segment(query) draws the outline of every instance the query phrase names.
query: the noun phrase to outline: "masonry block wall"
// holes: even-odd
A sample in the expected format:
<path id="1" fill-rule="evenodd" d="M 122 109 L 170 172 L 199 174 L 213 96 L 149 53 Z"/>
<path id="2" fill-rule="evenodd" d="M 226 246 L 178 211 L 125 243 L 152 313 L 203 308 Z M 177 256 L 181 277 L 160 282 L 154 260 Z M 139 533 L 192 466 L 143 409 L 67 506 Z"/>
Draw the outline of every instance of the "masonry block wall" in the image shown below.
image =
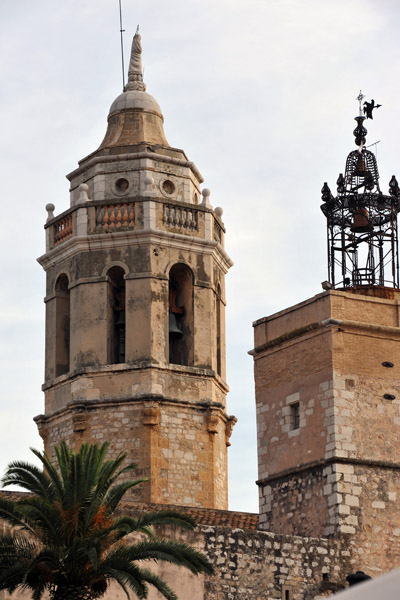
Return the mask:
<path id="1" fill-rule="evenodd" d="M 255 323 L 255 370 L 259 459 L 260 525 L 262 529 L 289 534 L 344 537 L 349 545 L 361 548 L 363 568 L 372 572 L 376 569 L 388 570 L 399 564 L 398 540 L 400 523 L 400 490 L 399 486 L 400 454 L 397 450 L 400 436 L 400 348 L 399 291 L 373 288 L 346 292 L 332 290 Z M 382 539 L 390 541 L 389 545 L 382 544 Z"/>
<path id="2" fill-rule="evenodd" d="M 205 600 L 274 600 L 313 600 L 342 589 L 346 585 L 345 576 L 354 569 L 350 550 L 341 540 L 282 535 L 256 530 L 257 515 L 233 512 L 189 509 L 190 514 L 200 523 L 194 532 L 178 531 L 172 527 L 158 528 L 157 535 L 179 539 L 205 553 L 216 569 L 213 577 L 201 575 L 196 577 L 186 570 L 173 565 L 160 562 L 149 565 L 151 569 L 167 581 L 180 599 Z M 123 600 L 125 594 L 117 585 L 113 585 L 105 596 L 105 600 Z M 124 514 L 131 514 L 138 510 L 137 506 L 127 505 L 124 509 Z M 150 590 L 149 600 L 158 600 L 159 595 Z M 162 507 L 140 505 L 142 509 L 149 510 Z M 0 592 L 0 600 L 8 600 L 10 596 Z M 23 592 L 11 598 L 27 599 Z"/>

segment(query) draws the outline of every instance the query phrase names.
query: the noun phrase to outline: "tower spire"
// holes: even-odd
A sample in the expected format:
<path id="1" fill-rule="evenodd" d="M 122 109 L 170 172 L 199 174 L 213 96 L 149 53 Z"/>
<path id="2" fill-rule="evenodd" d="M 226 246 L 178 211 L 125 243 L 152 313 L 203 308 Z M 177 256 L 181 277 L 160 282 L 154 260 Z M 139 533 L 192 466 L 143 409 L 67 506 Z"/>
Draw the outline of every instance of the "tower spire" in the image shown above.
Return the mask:
<path id="1" fill-rule="evenodd" d="M 139 26 L 138 24 L 137 29 L 132 41 L 131 55 L 130 60 L 128 74 L 128 82 L 125 88 L 125 91 L 137 90 L 138 91 L 146 91 L 146 86 L 143 81 L 142 54 L 141 37 L 139 31 Z"/>

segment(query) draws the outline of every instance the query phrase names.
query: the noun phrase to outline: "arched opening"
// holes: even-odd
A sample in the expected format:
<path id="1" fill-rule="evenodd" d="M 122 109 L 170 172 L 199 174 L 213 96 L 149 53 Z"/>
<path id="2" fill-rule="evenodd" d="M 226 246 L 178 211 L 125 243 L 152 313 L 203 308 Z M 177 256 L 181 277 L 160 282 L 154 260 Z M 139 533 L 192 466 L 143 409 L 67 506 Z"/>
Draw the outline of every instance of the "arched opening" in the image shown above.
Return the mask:
<path id="1" fill-rule="evenodd" d="M 57 377 L 68 372 L 70 368 L 70 302 L 69 281 L 67 275 L 63 274 L 57 278 L 55 287 L 56 319 L 55 360 L 56 365 L 55 372 Z"/>
<path id="2" fill-rule="evenodd" d="M 193 275 L 191 270 L 184 264 L 176 264 L 171 268 L 169 278 L 169 363 L 189 366 L 193 365 L 194 356 L 193 345 Z"/>
<path id="3" fill-rule="evenodd" d="M 221 361 L 222 360 L 221 355 L 221 330 L 222 304 L 221 289 L 220 284 L 217 285 L 216 306 L 216 347 L 217 369 L 217 374 L 221 376 L 222 372 Z"/>
<path id="4" fill-rule="evenodd" d="M 120 267 L 116 266 L 111 268 L 108 272 L 108 364 L 117 364 L 125 362 L 126 330 L 125 305 L 125 271 Z"/>

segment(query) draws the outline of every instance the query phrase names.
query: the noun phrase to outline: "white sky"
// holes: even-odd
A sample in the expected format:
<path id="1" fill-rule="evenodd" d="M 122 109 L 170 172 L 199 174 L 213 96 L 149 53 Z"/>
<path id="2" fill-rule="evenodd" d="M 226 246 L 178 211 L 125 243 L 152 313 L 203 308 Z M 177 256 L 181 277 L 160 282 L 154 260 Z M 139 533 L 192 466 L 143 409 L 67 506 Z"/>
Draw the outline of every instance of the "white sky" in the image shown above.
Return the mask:
<path id="1" fill-rule="evenodd" d="M 227 277 L 227 307 L 228 411 L 239 419 L 230 442 L 230 509 L 258 511 L 256 441 L 252 358 L 246 354 L 253 344 L 252 321 L 321 292 L 320 282 L 326 278 L 326 224 L 320 209 L 320 189 L 326 180 L 333 190 L 348 153 L 355 148 L 353 134 L 359 89 L 383 105 L 368 124 L 367 145 L 379 140 L 378 161 L 384 193 L 392 173 L 400 174 L 396 144 L 400 134 L 398 114 L 400 45 L 399 39 L 400 3 L 395 0 L 123 0 L 126 59 L 138 22 L 142 35 L 144 74 L 148 92 L 158 100 L 164 114 L 166 136 L 171 145 L 183 149 L 203 174 L 214 206 L 222 206 L 227 229 L 226 248 L 235 263 Z M 79 160 L 97 148 L 104 137 L 108 107 L 121 90 L 118 0 L 0 0 L 0 177 L 2 193 L 0 231 L 3 283 L 0 289 L 0 472 L 13 458 L 30 459 L 29 446 L 42 447 L 32 417 L 44 411 L 42 393 L 44 342 L 44 275 L 34 258 L 44 253 L 45 204 L 53 201 L 57 214 L 69 207 L 68 183 L 64 175 L 75 168 Z"/>

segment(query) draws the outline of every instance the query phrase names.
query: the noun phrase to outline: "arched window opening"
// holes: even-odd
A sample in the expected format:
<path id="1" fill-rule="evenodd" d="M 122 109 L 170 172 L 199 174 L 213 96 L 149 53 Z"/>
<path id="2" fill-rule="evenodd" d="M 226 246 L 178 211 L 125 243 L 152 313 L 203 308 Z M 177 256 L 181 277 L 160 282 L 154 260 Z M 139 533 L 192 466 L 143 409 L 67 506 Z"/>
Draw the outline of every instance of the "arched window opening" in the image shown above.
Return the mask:
<path id="1" fill-rule="evenodd" d="M 67 275 L 63 274 L 57 278 L 55 289 L 56 316 L 55 363 L 55 373 L 57 377 L 68 372 L 70 368 L 70 302 L 69 281 Z"/>
<path id="2" fill-rule="evenodd" d="M 216 306 L 216 342 L 217 374 L 221 376 L 222 372 L 221 367 L 221 321 L 222 303 L 221 290 L 220 284 L 217 285 Z"/>
<path id="3" fill-rule="evenodd" d="M 180 264 L 176 264 L 170 269 L 169 284 L 169 363 L 191 366 L 193 364 L 193 276 L 191 271 L 186 265 Z"/>
<path id="4" fill-rule="evenodd" d="M 109 364 L 117 364 L 125 362 L 126 321 L 125 314 L 125 271 L 120 267 L 113 267 L 108 272 L 108 360 Z"/>

